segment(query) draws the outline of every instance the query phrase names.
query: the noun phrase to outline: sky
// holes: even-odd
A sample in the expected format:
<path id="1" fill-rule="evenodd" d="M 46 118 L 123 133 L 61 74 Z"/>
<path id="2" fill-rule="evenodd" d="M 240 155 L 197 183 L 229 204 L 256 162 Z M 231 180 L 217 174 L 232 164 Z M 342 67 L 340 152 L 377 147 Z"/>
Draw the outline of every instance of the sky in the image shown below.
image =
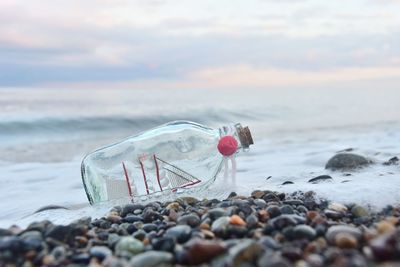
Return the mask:
<path id="1" fill-rule="evenodd" d="M 375 85 L 398 86 L 400 79 L 400 0 L 350 0 L 344 1 L 300 0 L 203 0 L 199 1 L 183 0 L 67 0 L 43 0 L 39 1 L 5 0 L 0 2 L 0 87 L 105 88 L 125 87 L 130 88 L 260 88 L 287 86 L 323 86 L 346 83 L 361 86 L 373 81 Z"/>

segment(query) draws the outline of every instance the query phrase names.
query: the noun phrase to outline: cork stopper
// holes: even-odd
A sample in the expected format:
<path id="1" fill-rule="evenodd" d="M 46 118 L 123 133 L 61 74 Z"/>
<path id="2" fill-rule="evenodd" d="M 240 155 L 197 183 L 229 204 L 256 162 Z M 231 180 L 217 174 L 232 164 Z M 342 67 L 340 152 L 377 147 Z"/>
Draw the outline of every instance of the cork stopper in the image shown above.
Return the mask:
<path id="1" fill-rule="evenodd" d="M 249 148 L 249 146 L 254 144 L 252 136 L 249 128 L 247 127 L 249 126 L 243 127 L 240 124 L 237 128 L 237 131 L 240 142 L 243 149 L 245 149 Z"/>

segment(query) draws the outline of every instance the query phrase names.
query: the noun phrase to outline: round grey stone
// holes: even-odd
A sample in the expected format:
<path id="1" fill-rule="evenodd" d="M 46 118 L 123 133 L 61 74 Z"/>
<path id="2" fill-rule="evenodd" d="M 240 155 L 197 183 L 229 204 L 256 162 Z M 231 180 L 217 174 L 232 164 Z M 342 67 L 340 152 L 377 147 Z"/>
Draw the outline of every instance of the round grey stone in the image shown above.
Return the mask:
<path id="1" fill-rule="evenodd" d="M 371 161 L 362 156 L 356 154 L 350 153 L 341 153 L 332 157 L 327 163 L 325 167 L 326 169 L 337 170 L 350 170 L 366 166 L 372 163 Z"/>

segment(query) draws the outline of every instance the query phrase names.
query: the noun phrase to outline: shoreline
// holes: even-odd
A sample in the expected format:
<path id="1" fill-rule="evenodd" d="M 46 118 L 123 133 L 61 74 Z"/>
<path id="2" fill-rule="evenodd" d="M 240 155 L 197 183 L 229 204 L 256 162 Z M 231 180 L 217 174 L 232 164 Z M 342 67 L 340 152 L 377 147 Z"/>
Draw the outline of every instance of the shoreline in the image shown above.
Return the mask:
<path id="1" fill-rule="evenodd" d="M 372 212 L 359 204 L 344 205 L 321 199 L 312 191 L 289 194 L 258 190 L 245 197 L 232 192 L 226 200 L 209 199 L 199 200 L 192 197 L 183 197 L 171 202 L 152 202 L 145 205 L 137 203 L 113 207 L 106 216 L 96 219 L 85 217 L 66 225 L 56 225 L 48 221 L 34 222 L 24 229 L 14 226 L 7 229 L 0 229 L 0 261 L 6 266 L 66 266 L 71 264 L 98 266 L 232 266 L 398 266 L 400 259 L 400 207 L 388 206 L 378 212 Z"/>

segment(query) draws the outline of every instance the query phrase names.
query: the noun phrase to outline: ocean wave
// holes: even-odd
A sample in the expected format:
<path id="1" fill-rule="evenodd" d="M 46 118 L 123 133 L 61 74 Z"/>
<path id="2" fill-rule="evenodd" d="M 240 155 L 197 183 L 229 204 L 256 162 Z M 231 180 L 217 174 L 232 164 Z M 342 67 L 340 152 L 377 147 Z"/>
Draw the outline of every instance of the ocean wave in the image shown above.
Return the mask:
<path id="1" fill-rule="evenodd" d="M 69 134 L 75 132 L 81 133 L 118 131 L 137 129 L 142 130 L 172 121 L 177 120 L 186 120 L 193 121 L 204 124 L 230 123 L 239 122 L 243 120 L 247 121 L 256 119 L 256 115 L 252 115 L 248 112 L 222 111 L 211 110 L 206 112 L 187 111 L 178 114 L 162 115 L 125 116 L 97 116 L 73 118 L 69 117 L 52 117 L 25 119 L 16 120 L 0 121 L 0 136 L 6 136 L 44 134 Z"/>

